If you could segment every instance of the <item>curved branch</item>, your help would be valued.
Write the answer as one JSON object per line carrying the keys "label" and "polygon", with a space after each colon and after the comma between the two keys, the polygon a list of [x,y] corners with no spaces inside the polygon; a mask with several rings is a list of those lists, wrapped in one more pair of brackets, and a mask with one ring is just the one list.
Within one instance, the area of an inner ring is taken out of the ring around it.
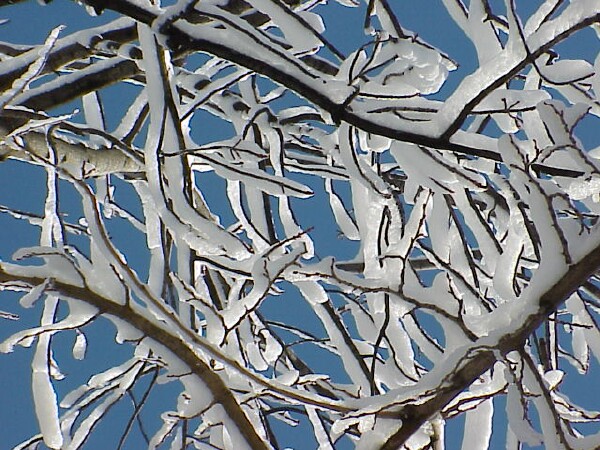
{"label": "curved branch", "polygon": [[[105,25],[78,32],[58,40],[49,53],[41,74],[48,73],[55,71],[69,63],[88,57],[98,52],[94,47],[97,42],[110,42],[121,44],[134,40],[137,36],[135,24],[128,18],[122,18]],[[36,45],[30,50],[0,63],[0,91],[9,88],[15,80],[28,70],[29,66],[39,57],[39,49]]]}
{"label": "curved branch", "polygon": [[[469,114],[494,90],[505,84],[527,66],[553,47],[574,33],[595,23],[600,22],[600,14],[597,0],[590,0],[571,4],[559,17],[542,25],[538,31],[528,36],[527,48],[516,49],[512,48],[507,49],[464,79],[461,84],[445,102],[437,115],[441,119],[440,127],[443,131],[442,138],[447,140],[458,131]],[[564,27],[562,22],[566,22],[568,26]]]}
{"label": "curved branch", "polygon": [[537,311],[521,321],[521,326],[499,338],[494,346],[490,344],[484,345],[474,343],[468,351],[462,350],[459,360],[463,362],[443,380],[443,385],[436,389],[435,395],[419,404],[409,404],[395,410],[395,414],[402,422],[401,427],[386,441],[380,450],[393,450],[398,448],[431,417],[440,410],[484,373],[491,368],[496,361],[498,353],[505,354],[521,348],[526,340],[546,319],[553,312],[563,303],[593,275],[600,267],[600,245],[597,241],[593,248],[586,254],[580,257],[578,262],[570,265],[566,273],[540,295],[537,305]]}
{"label": "curved branch", "polygon": [[[232,44],[225,44],[212,37],[219,34],[213,29],[196,33],[194,25],[181,20],[163,21],[162,17],[166,12],[162,9],[125,0],[88,0],[86,3],[100,11],[108,9],[118,12],[150,26],[161,21],[160,33],[171,48],[177,51],[202,51],[232,62],[266,76],[275,82],[290,89],[329,113],[336,123],[346,122],[368,133],[441,150],[450,151],[472,156],[481,157],[500,162],[503,158],[496,150],[495,139],[488,138],[489,142],[482,143],[483,147],[468,145],[459,142],[460,138],[451,140],[451,136],[456,134],[456,129],[436,138],[434,130],[429,134],[405,130],[372,120],[369,116],[352,111],[351,105],[346,105],[346,99],[338,100],[340,85],[328,85],[334,80],[314,71],[306,64],[301,72],[314,73],[315,79],[310,83],[303,79],[299,72],[285,63],[282,54],[276,57],[281,60],[281,64],[274,64],[269,58],[274,55],[264,50],[259,57],[237,48]],[[579,29],[599,21],[600,12],[584,18],[579,22],[540,45],[532,51],[532,56],[538,56],[552,46]],[[546,174],[573,177],[581,176],[582,172],[534,164],[532,169]],[[526,58],[511,66],[507,76],[513,76],[529,62]],[[484,93],[470,104],[472,108],[484,98],[488,91],[484,89]],[[290,55],[297,65],[302,63],[298,60]],[[493,86],[501,85],[503,81],[497,81]],[[411,123],[409,128],[415,128],[415,124]]]}
{"label": "curved branch", "polygon": [[[245,414],[231,391],[209,365],[202,361],[182,336],[169,332],[161,325],[151,320],[128,305],[116,303],[85,287],[80,287],[68,284],[55,280],[47,292],[53,292],[61,296],[81,301],[94,306],[101,314],[119,318],[143,333],[144,335],[173,352],[209,389],[215,401],[222,406],[240,433],[252,449],[262,450],[269,448],[257,434],[254,427]],[[5,271],[0,262],[0,284],[16,284],[34,287],[44,283],[45,279],[31,276],[16,276]]]}

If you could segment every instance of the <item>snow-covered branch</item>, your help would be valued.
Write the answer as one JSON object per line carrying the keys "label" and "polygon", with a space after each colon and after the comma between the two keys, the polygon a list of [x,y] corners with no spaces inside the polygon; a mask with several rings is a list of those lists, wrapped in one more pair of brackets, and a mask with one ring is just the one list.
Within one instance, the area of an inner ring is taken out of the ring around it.
{"label": "snow-covered branch", "polygon": [[[443,449],[460,417],[464,448],[490,448],[500,439],[513,446],[542,444],[550,448],[598,448],[600,414],[572,386],[596,369],[600,354],[600,145],[596,131],[600,114],[600,58],[598,52],[599,0],[548,1],[526,7],[514,1],[445,0],[437,6],[461,31],[443,30],[445,38],[431,45],[394,2],[337,0],[335,5],[309,0],[182,0],[165,6],[146,0],[87,0],[77,11],[93,24],[79,32],[56,26],[41,33],[37,45],[0,42],[0,224],[7,239],[0,240],[1,318],[17,324],[0,336],[0,351],[24,356],[32,345],[32,395],[37,427],[31,423],[18,448],[80,448],[93,440],[100,426],[117,417],[114,448],[274,448]],[[335,28],[358,16],[360,25],[340,38]],[[463,39],[464,52],[445,52],[452,39]],[[108,349],[105,361],[96,362],[95,345]],[[498,420],[508,423],[506,437],[497,437]]]}

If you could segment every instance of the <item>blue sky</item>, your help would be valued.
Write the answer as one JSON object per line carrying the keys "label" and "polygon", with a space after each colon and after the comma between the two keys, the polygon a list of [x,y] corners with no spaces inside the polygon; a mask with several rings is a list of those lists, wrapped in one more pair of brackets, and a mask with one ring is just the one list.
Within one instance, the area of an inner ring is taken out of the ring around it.
{"label": "blue sky", "polygon": [[[402,25],[446,53],[460,65],[450,76],[448,82],[439,95],[443,97],[457,85],[464,75],[470,73],[476,66],[474,49],[459,28],[450,20],[440,1],[424,0],[417,2],[405,0],[395,3]],[[61,24],[67,25],[64,34],[112,20],[116,15],[108,12],[99,17],[89,17],[81,6],[69,1],[56,0],[44,7],[34,1],[0,8],[0,19],[10,19],[0,27],[0,40],[14,43],[33,44],[42,42],[51,29]],[[18,348],[14,353],[0,356],[0,387],[4,399],[0,408],[0,432],[8,446],[12,446],[34,433],[36,426],[30,394],[29,366],[32,351]],[[90,344],[88,357],[83,361],[74,361],[69,356],[74,334],[65,333],[56,339],[61,367],[71,380],[69,387],[56,383],[59,393],[64,394],[77,382],[82,383],[95,371],[108,366],[107,360],[126,361],[131,348],[114,344],[113,328],[103,320],[86,329]],[[0,163],[0,204],[38,214],[43,212],[44,173],[42,169],[14,161]],[[368,39],[363,34],[364,8],[350,9],[333,3],[317,11],[323,11],[327,37],[346,55]],[[357,250],[356,244],[338,239],[335,227],[323,222],[321,210],[327,207],[323,198],[315,198],[308,201],[299,220],[303,227],[315,227],[314,238],[319,256],[334,255],[350,259]],[[0,258],[7,259],[18,247],[38,244],[37,227],[22,227],[18,221],[0,213],[0,229],[5,237],[0,239]],[[144,274],[147,255],[141,235],[132,233],[126,224],[116,221],[110,229],[115,240],[123,250],[132,266]],[[0,309],[18,313],[22,318],[21,322],[2,321],[0,329],[0,339],[23,327],[23,323],[34,325],[41,311],[41,303],[26,312],[17,307],[18,294],[3,291]],[[120,433],[124,419],[130,416],[130,407],[121,404],[110,415],[108,420],[100,425],[85,449],[107,449],[104,439]],[[583,406],[595,407],[594,400],[600,392],[592,377],[577,378],[577,385],[570,386],[569,393],[580,398]],[[291,318],[303,322],[306,305],[292,298],[283,309],[280,304],[267,305],[274,317]],[[585,31],[563,50],[567,54],[583,54],[590,59],[597,52],[590,43],[598,43]],[[62,186],[64,211],[75,221],[80,210],[73,190],[65,182]],[[175,387],[167,385],[158,388],[158,395],[153,395],[147,409],[159,410],[165,400],[173,404]],[[206,140],[224,137],[231,131],[218,120],[207,118],[202,130],[211,130]],[[203,180],[209,188],[206,193],[209,204],[218,205],[224,184],[212,177]],[[295,433],[290,433],[285,444],[300,449],[314,447],[306,441],[306,428],[300,426]],[[589,146],[599,146],[597,131],[585,123],[580,126],[579,137]],[[460,427],[462,419],[457,419],[447,436],[447,449],[458,448],[462,438]],[[493,448],[500,448],[507,425],[499,414]],[[110,109],[119,110],[116,92],[105,96],[105,105],[110,118]],[[158,418],[149,414],[144,416],[149,428],[158,425]],[[126,198],[129,188],[122,184],[115,195]],[[330,364],[324,355],[312,355],[318,367],[320,357],[323,365]],[[147,377],[138,388],[136,393],[141,396],[149,382]],[[125,448],[139,448],[139,437]],[[75,105],[67,105],[62,111],[72,111]],[[315,332],[319,333],[319,326],[315,323]],[[323,188],[315,185],[315,191]]]}

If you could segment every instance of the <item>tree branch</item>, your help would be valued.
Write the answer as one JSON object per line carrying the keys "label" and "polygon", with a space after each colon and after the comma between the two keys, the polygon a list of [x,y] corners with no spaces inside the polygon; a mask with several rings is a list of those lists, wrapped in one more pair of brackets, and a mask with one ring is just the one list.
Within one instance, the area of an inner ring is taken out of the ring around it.
{"label": "tree branch", "polygon": [[495,352],[506,354],[512,351],[521,349],[527,339],[547,318],[551,314],[588,280],[600,267],[600,245],[596,244],[593,249],[579,259],[577,263],[570,265],[566,273],[539,297],[537,311],[524,319],[521,326],[512,332],[501,337],[496,346],[479,347],[475,342],[471,348],[477,351],[472,355],[464,354],[463,364],[445,378],[443,384],[430,399],[416,405],[410,404],[395,410],[395,414],[402,422],[398,431],[391,436],[381,448],[381,450],[394,450],[402,446],[411,435],[415,432],[430,418],[448,404],[461,392],[469,386],[480,376],[492,367],[496,360]]}
{"label": "tree branch", "polygon": [[[167,331],[164,326],[150,320],[147,315],[142,315],[129,305],[116,303],[88,288],[76,286],[54,280],[48,290],[60,296],[84,302],[97,308],[101,314],[115,317],[120,319],[139,330],[146,336],[170,351],[188,367],[208,387],[215,402],[221,405],[240,433],[252,449],[265,450],[269,447],[264,442],[257,434],[254,427],[245,414],[229,388],[210,366],[204,362],[181,336]],[[0,284],[17,284],[23,288],[25,284],[31,288],[45,283],[45,278],[29,276],[16,276],[5,271],[0,262]]]}

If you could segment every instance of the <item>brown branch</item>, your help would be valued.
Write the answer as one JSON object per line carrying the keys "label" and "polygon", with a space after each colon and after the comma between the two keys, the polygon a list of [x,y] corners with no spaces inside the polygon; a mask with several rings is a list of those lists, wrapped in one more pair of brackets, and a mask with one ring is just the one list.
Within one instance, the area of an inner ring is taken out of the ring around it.
{"label": "brown branch", "polygon": [[[485,158],[500,162],[502,158],[498,152],[469,146],[449,141],[450,137],[456,130],[441,137],[436,137],[395,129],[364,117],[355,113],[344,103],[336,103],[323,93],[268,62],[237,51],[229,46],[195,38],[178,28],[176,22],[165,23],[161,30],[169,46],[176,51],[198,51],[205,52],[235,63],[268,77],[273,81],[288,88],[329,113],[336,123],[346,122],[368,133],[388,137],[392,139],[447,151],[451,151],[467,155]],[[109,9],[151,26],[159,17],[154,11],[139,4],[135,4],[125,0],[89,0],[85,2],[99,11]],[[577,29],[587,26],[600,20],[600,13],[566,31],[532,53],[533,56],[538,56]],[[534,170],[548,174],[572,177],[580,176],[583,172],[541,165],[533,165]],[[513,76],[529,63],[526,57],[509,75]],[[469,111],[489,93],[486,89],[484,95],[471,105]],[[493,84],[494,89],[507,80],[502,80]]]}
{"label": "brown branch", "polygon": [[420,404],[403,406],[396,412],[398,418],[402,420],[401,428],[388,439],[380,450],[392,450],[398,448],[431,417],[437,412],[441,410],[485,372],[491,368],[496,361],[495,351],[506,354],[514,350],[519,350],[525,341],[547,318],[552,313],[578,289],[600,268],[600,244],[592,249],[575,264],[570,265],[568,271],[552,286],[539,297],[538,311],[528,317],[523,326],[511,333],[500,338],[498,345],[495,349],[487,348],[480,349],[457,370],[451,373],[444,381],[444,385],[437,391],[436,395]]}
{"label": "brown branch", "polygon": [[[445,151],[450,151],[501,162],[502,158],[498,152],[450,142],[449,137],[456,132],[457,121],[444,136],[440,138],[394,129],[356,114],[344,104],[337,104],[319,91],[273,66],[225,46],[198,39],[194,39],[172,24],[168,24],[162,32],[169,37],[168,42],[178,53],[193,51],[203,51],[233,62],[269,77],[274,81],[292,90],[327,111],[337,121],[344,121],[366,132]],[[28,98],[24,105],[36,109],[44,109],[61,104],[87,93],[95,91],[135,75],[138,70],[136,63],[129,60],[121,60],[110,67],[96,71],[92,70],[82,78],[76,77],[67,86],[57,87]],[[91,0],[86,3],[100,10],[111,9],[149,25],[158,17],[151,11],[123,0]],[[530,54],[530,58],[526,58],[508,74],[489,87],[495,88],[517,73],[530,62],[529,59],[540,55],[550,47],[576,30],[600,20],[600,13],[581,23]],[[57,52],[51,52],[47,69],[52,69],[75,58],[89,55],[90,49],[77,44]],[[536,172],[554,176],[577,177],[583,174],[579,171],[548,166],[534,163],[532,167]],[[114,30],[104,37],[123,42],[135,37],[132,30],[128,28]],[[486,88],[479,97],[468,105],[465,111],[471,111],[490,91]],[[11,82],[27,67],[21,66],[17,72],[6,74],[6,83]],[[327,68],[328,73],[333,68]]]}
{"label": "brown branch", "polygon": [[[213,396],[215,402],[221,405],[240,433],[252,449],[263,450],[267,449],[265,442],[258,436],[253,425],[244,413],[231,391],[209,365],[202,361],[183,338],[167,331],[159,324],[152,321],[129,306],[124,304],[118,304],[86,287],[78,287],[55,280],[47,290],[61,296],[85,302],[97,308],[102,315],[117,317],[143,333],[144,335],[168,349],[190,368],[191,372],[204,382]],[[0,284],[17,284],[22,287],[24,283],[30,287],[37,286],[45,282],[44,278],[29,276],[15,276],[4,271],[0,264]]]}

